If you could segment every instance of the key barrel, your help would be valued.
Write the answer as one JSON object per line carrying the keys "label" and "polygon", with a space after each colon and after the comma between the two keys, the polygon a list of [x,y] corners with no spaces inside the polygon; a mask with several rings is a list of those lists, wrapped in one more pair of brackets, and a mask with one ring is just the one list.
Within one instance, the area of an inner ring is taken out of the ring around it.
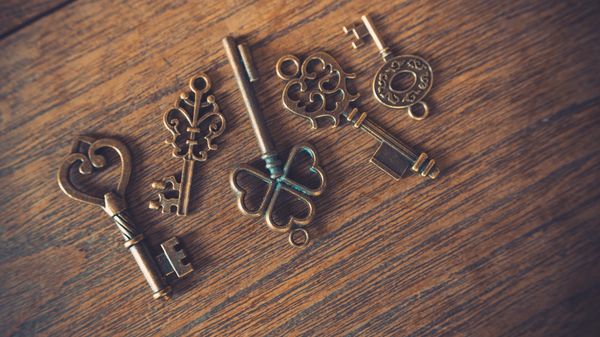
{"label": "key barrel", "polygon": [[117,226],[122,235],[126,241],[124,245],[130,252],[133,256],[137,264],[153,293],[153,297],[156,299],[163,297],[169,298],[170,288],[157,265],[144,241],[144,237],[142,233],[138,231],[136,227],[124,210],[124,206],[120,198],[113,193],[107,193],[105,196],[105,205],[103,208],[111,217]]}
{"label": "key barrel", "polygon": [[237,45],[233,37],[228,36],[223,39],[223,44],[237,83],[240,89],[253,130],[261,152],[261,157],[265,162],[266,167],[269,171],[273,180],[279,177],[283,174],[281,167],[281,161],[278,157],[277,151],[266,127],[266,123],[256,100],[250,80],[250,77],[254,83],[258,78],[257,74],[251,62],[252,58],[247,46],[244,44]]}

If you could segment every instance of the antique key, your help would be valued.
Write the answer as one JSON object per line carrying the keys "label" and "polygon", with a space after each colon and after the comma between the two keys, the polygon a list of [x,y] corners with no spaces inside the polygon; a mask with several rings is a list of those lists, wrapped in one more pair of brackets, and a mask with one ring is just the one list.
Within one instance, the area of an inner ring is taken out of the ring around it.
{"label": "antique key", "polygon": [[280,58],[276,65],[277,75],[282,79],[287,81],[282,94],[282,101],[285,108],[291,112],[309,120],[313,129],[319,126],[317,120],[321,118],[333,120],[333,127],[338,127],[341,114],[357,128],[361,129],[379,141],[380,145],[370,161],[397,180],[401,178],[409,168],[413,172],[434,179],[439,175],[439,170],[434,160],[429,158],[427,154],[423,152],[419,153],[390,134],[374,122],[367,118],[367,112],[359,113],[357,108],[350,107],[359,98],[359,94],[351,94],[347,87],[349,80],[357,77],[352,73],[346,73],[332,56],[323,52],[319,52],[309,55],[302,63],[295,55],[286,55]]}
{"label": "antique key", "polygon": [[[167,284],[167,279],[182,277],[190,273],[193,269],[177,238],[173,237],[160,244],[162,252],[153,258],[144,240],[144,236],[136,227],[126,211],[125,193],[131,175],[132,163],[130,152],[124,144],[117,140],[108,138],[96,139],[89,137],[80,137],[73,145],[70,153],[63,162],[57,174],[58,183],[63,192],[73,199],[86,203],[100,206],[113,220],[126,241],[124,245],[132,254],[153,293],[154,298],[169,297],[172,288]],[[102,149],[111,149],[118,154],[121,164],[120,177],[116,189],[105,193],[102,198],[83,192],[72,183],[71,178],[75,175],[91,175],[96,171],[105,168],[107,161],[106,157],[97,152]],[[82,145],[87,145],[87,151],[81,149]]]}
{"label": "antique key", "polygon": [[[384,105],[397,109],[407,109],[409,116],[416,120],[421,120],[427,117],[429,113],[429,107],[423,100],[433,85],[433,72],[429,64],[423,58],[413,55],[407,55],[393,56],[389,48],[385,44],[369,15],[362,15],[362,23],[355,23],[348,27],[344,25],[343,30],[345,34],[353,36],[352,48],[356,49],[364,45],[366,37],[370,35],[379,50],[384,62],[377,72],[373,80],[373,93],[377,100]],[[416,113],[412,108],[417,105],[421,105],[422,113]],[[411,85],[402,85],[402,80],[407,78]]]}
{"label": "antique key", "polygon": [[[289,242],[292,246],[299,247],[307,245],[309,241],[309,234],[303,227],[307,226],[314,218],[315,206],[309,196],[319,196],[325,188],[326,182],[324,172],[319,166],[318,152],[309,144],[300,144],[293,147],[284,166],[281,161],[269,134],[263,117],[254,94],[251,83],[258,80],[258,75],[254,67],[250,51],[246,44],[237,44],[232,37],[225,37],[223,42],[227,56],[231,65],[245,104],[261,153],[261,157],[265,164],[268,174],[247,164],[240,165],[232,172],[230,180],[232,187],[238,196],[238,206],[244,214],[257,217],[264,216],[268,227],[272,230],[287,233]],[[313,187],[296,181],[289,176],[300,152],[308,155],[311,159],[311,165],[309,170],[319,181],[318,185]],[[278,199],[285,194],[292,197],[307,207],[307,214],[303,216],[289,215],[282,221],[275,215]],[[247,192],[242,185],[243,176],[252,177],[257,181],[266,185],[266,192],[258,207],[253,209],[245,199]]]}
{"label": "antique key", "polygon": [[[187,215],[193,174],[195,162],[208,160],[208,152],[219,148],[212,141],[224,132],[226,126],[226,122],[213,95],[207,95],[212,86],[209,78],[206,74],[201,74],[192,78],[189,83],[190,92],[183,92],[176,101],[174,107],[166,111],[163,116],[163,124],[171,134],[171,138],[164,142],[172,146],[172,157],[181,158],[183,162],[180,181],[172,175],[152,183],[153,189],[160,190],[158,194],[158,200],[152,200],[149,204],[150,209],[160,210],[164,213],[176,211],[176,215]],[[207,145],[202,147],[203,141],[199,140],[201,135]],[[177,197],[169,197],[168,194],[175,194]]]}

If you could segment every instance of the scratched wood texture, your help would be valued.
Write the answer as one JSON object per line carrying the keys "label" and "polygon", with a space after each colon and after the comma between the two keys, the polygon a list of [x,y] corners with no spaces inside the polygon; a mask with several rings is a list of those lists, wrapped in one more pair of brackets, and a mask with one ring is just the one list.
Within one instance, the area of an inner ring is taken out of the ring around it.
{"label": "scratched wood texture", "polygon": [[[1,145],[0,335],[6,336],[258,335],[447,336],[597,336],[600,326],[600,33],[600,3],[596,1],[337,1],[301,2],[86,1],[9,2],[1,7],[0,74]],[[284,236],[269,231],[263,223],[240,216],[227,177],[234,165],[254,159],[258,153],[243,105],[220,41],[228,33],[245,36],[251,44],[262,79],[255,87],[275,141],[282,149],[307,139],[317,146],[329,179],[328,191],[317,200],[318,214],[310,229],[314,240],[304,251],[289,247]],[[77,134],[115,136],[128,143],[136,161],[128,196],[132,214],[154,245],[175,234],[182,238],[197,270],[175,285],[175,297],[169,302],[154,301],[114,225],[99,208],[76,203],[61,193],[55,181],[56,170]],[[331,52],[348,71],[356,71],[361,108],[399,137],[426,150],[444,169],[438,181],[428,181],[412,176],[396,183],[367,161],[377,146],[371,138],[350,128],[310,130],[306,121],[283,111],[279,99],[282,85],[273,72],[275,60],[284,53],[305,54],[319,49]],[[219,141],[220,149],[195,172],[190,217],[180,218],[147,209],[151,181],[180,169],[180,162],[171,158],[160,118],[193,76],[203,70],[213,78],[215,94],[230,125]],[[422,122],[411,121],[405,114],[378,106],[369,91],[372,76],[381,63],[372,43],[354,52],[340,29],[370,10],[388,44],[397,52],[417,54],[429,59],[435,72],[431,117]]]}

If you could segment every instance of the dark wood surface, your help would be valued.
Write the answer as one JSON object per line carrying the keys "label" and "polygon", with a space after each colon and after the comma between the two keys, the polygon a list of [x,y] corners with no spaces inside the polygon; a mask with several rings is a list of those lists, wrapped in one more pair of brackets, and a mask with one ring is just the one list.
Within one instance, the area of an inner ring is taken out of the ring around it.
{"label": "dark wood surface", "polygon": [[[587,1],[321,1],[312,3],[152,1],[38,1],[23,15],[23,4],[12,0],[2,5],[0,52],[1,169],[0,330],[3,336],[108,335],[182,335],[531,336],[595,336],[600,330],[600,66],[599,2]],[[228,33],[245,36],[251,44],[262,80],[255,87],[274,138],[281,149],[307,139],[317,146],[329,179],[328,191],[317,200],[318,214],[310,228],[314,241],[304,251],[290,248],[283,235],[270,232],[262,222],[240,216],[227,179],[234,165],[254,159],[258,154],[248,120],[220,41]],[[113,136],[127,142],[134,153],[135,167],[128,195],[131,212],[154,245],[175,234],[182,238],[196,268],[193,275],[175,284],[175,297],[167,303],[154,300],[110,219],[98,208],[77,203],[60,192],[54,175],[77,134]],[[361,108],[399,137],[422,148],[439,161],[443,175],[435,182],[411,176],[396,183],[367,161],[376,148],[372,138],[351,128],[310,130],[306,121],[283,111],[279,98],[283,84],[274,76],[274,62],[284,53],[306,54],[319,49],[332,53],[346,70],[357,72]],[[182,218],[147,210],[151,181],[181,168],[162,142],[167,135],[160,118],[192,76],[203,70],[213,78],[215,94],[230,125],[219,141],[221,149],[195,172],[190,217]],[[431,61],[436,77],[430,97],[432,115],[421,123],[377,104],[369,92],[371,78],[381,63],[373,43],[354,52],[340,28],[371,11],[386,41],[395,51],[420,55]]]}

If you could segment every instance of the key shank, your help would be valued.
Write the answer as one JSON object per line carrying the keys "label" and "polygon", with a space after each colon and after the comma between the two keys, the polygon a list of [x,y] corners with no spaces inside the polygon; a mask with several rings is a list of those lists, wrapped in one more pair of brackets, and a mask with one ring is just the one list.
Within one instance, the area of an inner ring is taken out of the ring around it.
{"label": "key shank", "polygon": [[408,169],[423,176],[434,180],[439,175],[440,171],[433,159],[429,158],[427,154],[422,151],[419,155],[409,146],[398,139],[374,122],[368,118],[366,113],[359,114],[356,108],[344,115],[348,121],[354,123],[353,126],[362,130],[367,133],[380,142],[380,145],[376,152],[371,159],[372,164],[373,163],[397,180],[401,178]]}
{"label": "key shank", "polygon": [[158,266],[149,252],[149,250],[144,241],[144,235],[138,230],[125,211],[124,206],[119,197],[112,193],[105,194],[105,206],[103,208],[111,217],[117,226],[123,237],[126,241],[124,245],[130,252],[133,256],[137,264],[153,293],[153,297],[156,299],[163,297],[168,297],[171,289],[167,284]]}
{"label": "key shank", "polygon": [[261,157],[265,162],[265,164],[271,175],[274,180],[283,174],[281,166],[281,162],[278,157],[274,144],[267,129],[265,121],[255,96],[251,83],[257,81],[258,79],[248,47],[244,44],[237,44],[232,36],[228,36],[222,40],[230,64],[233,70],[235,78],[243,98],[252,127],[261,152]]}

